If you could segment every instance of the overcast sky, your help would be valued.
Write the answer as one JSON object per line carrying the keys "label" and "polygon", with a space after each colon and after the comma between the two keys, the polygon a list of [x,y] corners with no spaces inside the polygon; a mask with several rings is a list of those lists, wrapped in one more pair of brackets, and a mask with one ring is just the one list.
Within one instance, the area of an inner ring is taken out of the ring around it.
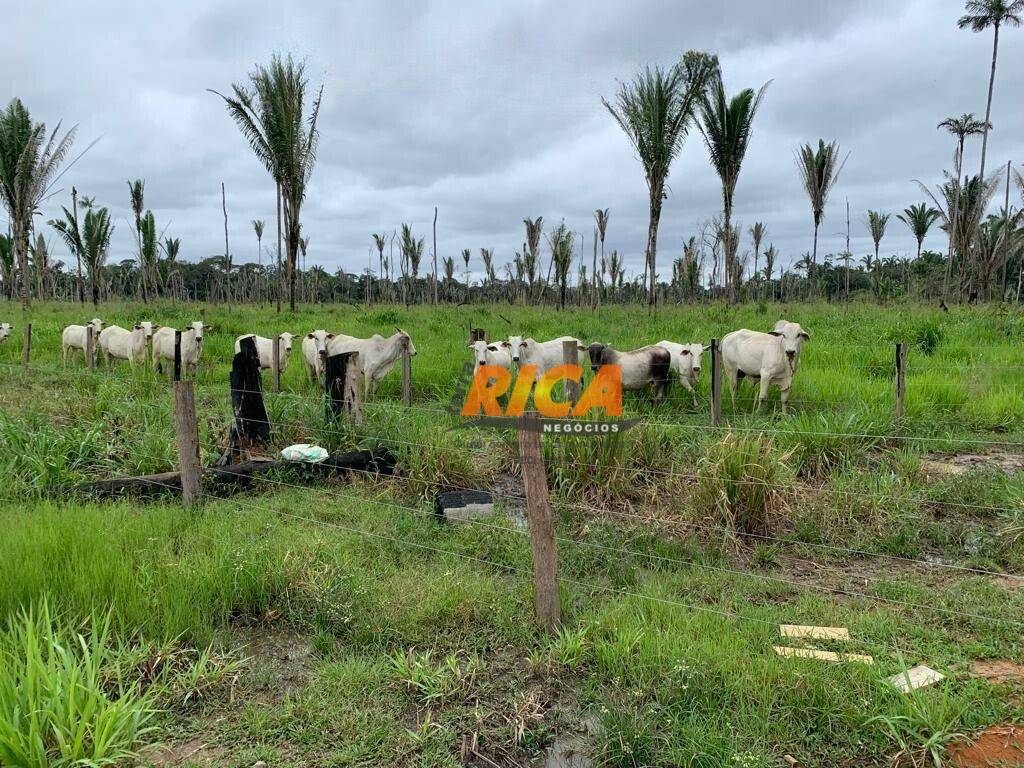
{"label": "overcast sky", "polygon": [[[858,257],[871,249],[863,219],[868,207],[896,213],[924,197],[911,179],[935,183],[950,164],[953,141],[935,126],[942,118],[970,110],[983,117],[993,37],[956,29],[963,5],[957,0],[736,0],[727,4],[673,0],[613,2],[346,2],[335,0],[266,3],[196,0],[156,3],[49,0],[9,9],[0,62],[9,97],[20,96],[36,120],[78,125],[78,148],[100,140],[62,179],[63,192],[43,211],[48,219],[69,201],[71,184],[112,210],[117,224],[110,262],[132,256],[126,179],[142,178],[159,227],[182,240],[182,257],[193,260],[224,252],[220,183],[226,183],[231,249],[237,262],[257,258],[251,219],[263,218],[273,232],[274,186],[210,88],[225,90],[277,50],[306,58],[312,84],[324,83],[320,153],[302,217],[311,263],[358,272],[367,266],[372,232],[390,232],[406,221],[429,242],[433,207],[438,205],[438,251],[442,257],[473,248],[473,269],[480,270],[479,247],[492,247],[503,265],[523,243],[523,217],[542,215],[550,226],[561,220],[585,235],[589,263],[594,208],[611,208],[607,247],[625,254],[630,271],[641,269],[647,222],[646,189],[640,164],[600,102],[645,64],[670,64],[691,47],[719,54],[728,92],[773,80],[757,119],[736,193],[734,217],[746,227],[760,219],[787,263],[811,248],[811,215],[794,166],[793,151],[801,142],[836,139],[851,156],[826,210],[819,251],[826,254],[844,249],[847,197],[851,208],[852,249]],[[699,135],[693,134],[673,167],[659,238],[659,272],[665,276],[683,241],[721,208],[720,188]],[[1024,64],[1024,29],[1002,33],[987,167],[1024,162],[1024,104],[1019,87]],[[882,251],[912,253],[914,243],[904,224],[892,220]],[[967,167],[978,164],[980,141],[968,147]],[[936,227],[925,247],[943,248],[945,239]]]}

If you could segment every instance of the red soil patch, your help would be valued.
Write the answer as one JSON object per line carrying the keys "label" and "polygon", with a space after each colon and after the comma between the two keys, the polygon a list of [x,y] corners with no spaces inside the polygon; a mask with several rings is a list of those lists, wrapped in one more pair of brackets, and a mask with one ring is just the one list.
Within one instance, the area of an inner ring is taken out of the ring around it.
{"label": "red soil patch", "polygon": [[998,725],[989,728],[969,740],[951,745],[946,751],[951,765],[957,768],[989,768],[1017,766],[1024,766],[1024,728],[1012,725]]}
{"label": "red soil patch", "polygon": [[982,677],[994,683],[1019,683],[1024,681],[1024,666],[1009,661],[997,660],[977,660],[970,663],[970,674],[975,677]]}

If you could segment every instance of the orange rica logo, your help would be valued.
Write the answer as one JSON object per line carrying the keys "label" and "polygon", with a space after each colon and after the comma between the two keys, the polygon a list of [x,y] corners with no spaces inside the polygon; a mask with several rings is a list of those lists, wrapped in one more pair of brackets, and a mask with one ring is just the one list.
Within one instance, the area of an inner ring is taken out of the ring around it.
{"label": "orange rica logo", "polygon": [[[622,415],[622,385],[621,368],[617,365],[602,365],[574,405],[571,401],[555,401],[552,396],[553,386],[562,381],[580,384],[583,374],[582,365],[564,364],[552,368],[537,377],[538,365],[523,365],[513,386],[512,372],[498,365],[477,366],[461,412],[465,417],[478,417],[481,412],[488,417],[522,417],[532,388],[534,405],[541,416],[554,419],[583,417],[593,410],[602,408],[606,417]],[[503,413],[498,400],[512,389]]]}

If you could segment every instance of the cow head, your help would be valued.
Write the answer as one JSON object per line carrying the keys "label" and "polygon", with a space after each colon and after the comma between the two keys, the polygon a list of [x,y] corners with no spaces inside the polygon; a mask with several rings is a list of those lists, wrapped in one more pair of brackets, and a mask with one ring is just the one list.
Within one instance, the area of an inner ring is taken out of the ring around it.
{"label": "cow head", "polygon": [[780,320],[769,334],[779,339],[781,348],[786,358],[791,371],[795,371],[799,360],[803,342],[811,340],[809,334],[797,323]]}
{"label": "cow head", "polygon": [[396,327],[396,331],[399,336],[400,337],[404,338],[407,344],[410,357],[416,356],[417,352],[409,334],[400,328]]}
{"label": "cow head", "polygon": [[703,352],[710,348],[699,343],[692,343],[690,344],[681,345],[679,352],[682,362],[680,369],[680,380],[687,380],[692,384],[696,384],[699,379],[701,370],[701,357]]}
{"label": "cow head", "polygon": [[280,348],[287,353],[292,353],[294,335],[288,332],[284,332],[279,334],[280,344]]}
{"label": "cow head", "polygon": [[12,328],[10,323],[5,322],[0,324],[0,341],[6,340],[10,335]]}
{"label": "cow head", "polygon": [[518,365],[520,362],[521,354],[526,344],[524,338],[520,336],[509,336],[508,341],[504,343],[508,348],[512,361]]}
{"label": "cow head", "polygon": [[98,318],[93,318],[88,324],[93,326],[97,335],[100,331],[104,325],[103,321]]}
{"label": "cow head", "polygon": [[312,341],[318,358],[322,361],[327,357],[327,343],[334,338],[334,334],[321,329],[310,332],[305,337]]}
{"label": "cow head", "polygon": [[495,343],[490,343],[482,340],[478,340],[467,344],[467,347],[473,350],[474,354],[475,366],[478,367],[488,364],[488,353],[498,353],[503,347],[507,346],[507,342]]}

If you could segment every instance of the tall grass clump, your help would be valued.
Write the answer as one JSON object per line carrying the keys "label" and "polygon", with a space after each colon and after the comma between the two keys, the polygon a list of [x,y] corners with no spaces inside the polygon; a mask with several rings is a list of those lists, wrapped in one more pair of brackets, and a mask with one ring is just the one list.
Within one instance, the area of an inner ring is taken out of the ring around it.
{"label": "tall grass clump", "polygon": [[0,411],[0,470],[5,478],[5,489],[0,495],[10,495],[21,492],[37,496],[54,491],[67,484],[83,477],[86,470],[107,463],[107,440],[100,424],[74,424],[56,425],[41,415],[19,419]]}
{"label": "tall grass clump", "polygon": [[64,766],[109,766],[133,757],[135,748],[152,727],[148,726],[155,714],[151,692],[111,683],[106,672],[112,664],[116,649],[111,641],[109,618],[92,620],[90,633],[83,635],[54,619],[44,601],[36,608],[21,611],[0,636],[0,765],[28,768],[58,768]]}
{"label": "tall grass clump", "polygon": [[706,456],[699,462],[698,477],[698,503],[710,510],[718,522],[743,534],[764,535],[770,530],[772,521],[784,507],[785,501],[783,490],[790,472],[786,464],[790,454],[781,454],[775,447],[774,440],[762,434],[735,434],[730,432],[721,440],[711,445]]}

